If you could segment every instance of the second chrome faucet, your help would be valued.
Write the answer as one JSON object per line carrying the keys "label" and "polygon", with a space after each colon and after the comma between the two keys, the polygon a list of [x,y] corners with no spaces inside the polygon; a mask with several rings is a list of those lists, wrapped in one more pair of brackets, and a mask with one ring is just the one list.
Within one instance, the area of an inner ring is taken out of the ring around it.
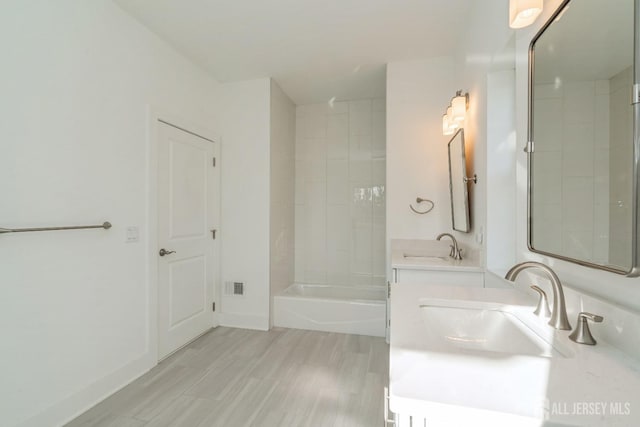
{"label": "second chrome faucet", "polygon": [[440,241],[442,237],[449,237],[452,241],[451,250],[449,255],[456,260],[462,260],[462,256],[461,254],[462,250],[459,247],[458,243],[454,236],[448,233],[441,233],[441,234],[437,236],[436,240]]}

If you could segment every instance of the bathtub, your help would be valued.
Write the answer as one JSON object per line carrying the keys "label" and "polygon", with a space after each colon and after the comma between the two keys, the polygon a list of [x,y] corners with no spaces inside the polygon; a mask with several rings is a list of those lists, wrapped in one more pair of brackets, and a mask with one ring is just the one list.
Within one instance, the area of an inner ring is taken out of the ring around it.
{"label": "bathtub", "polygon": [[381,286],[369,287],[355,287],[328,285],[304,284],[293,284],[279,294],[274,296],[274,325],[282,327],[384,337],[386,320],[386,287]]}

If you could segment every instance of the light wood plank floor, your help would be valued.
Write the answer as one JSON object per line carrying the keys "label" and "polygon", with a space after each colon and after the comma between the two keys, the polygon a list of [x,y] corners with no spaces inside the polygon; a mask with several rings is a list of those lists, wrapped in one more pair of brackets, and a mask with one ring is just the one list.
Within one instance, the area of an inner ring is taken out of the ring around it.
{"label": "light wood plank floor", "polygon": [[136,427],[183,426],[187,427],[294,426],[320,427],[324,426],[377,427],[383,425],[383,388],[388,380],[388,346],[382,338],[278,328],[265,332],[218,327],[162,362],[148,373],[69,423],[66,427]]}

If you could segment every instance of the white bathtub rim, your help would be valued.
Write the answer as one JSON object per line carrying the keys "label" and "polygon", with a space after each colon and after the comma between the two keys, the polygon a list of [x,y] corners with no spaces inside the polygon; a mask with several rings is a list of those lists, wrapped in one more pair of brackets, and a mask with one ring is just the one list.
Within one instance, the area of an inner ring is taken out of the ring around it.
{"label": "white bathtub rim", "polygon": [[[361,304],[386,304],[386,292],[387,290],[385,286],[357,286],[332,285],[305,283],[294,283],[273,296],[277,298],[300,299],[318,301],[338,301]],[[337,288],[353,290],[354,289],[361,289],[369,291],[373,290],[380,291],[383,296],[381,299],[361,298],[330,297],[324,296],[321,297],[296,294],[291,292],[290,289],[297,286],[305,286],[321,288],[325,289],[330,288]]]}

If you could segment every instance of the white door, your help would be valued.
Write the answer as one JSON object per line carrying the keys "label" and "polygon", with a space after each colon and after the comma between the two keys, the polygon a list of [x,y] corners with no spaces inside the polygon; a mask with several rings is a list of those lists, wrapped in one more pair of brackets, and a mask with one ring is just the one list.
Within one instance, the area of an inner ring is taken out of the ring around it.
{"label": "white door", "polygon": [[216,143],[166,124],[159,121],[158,136],[158,257],[158,342],[159,360],[165,357],[214,326],[213,304],[214,300],[214,284],[217,266],[215,251],[214,229],[216,225],[219,196],[218,175],[215,170],[214,154],[217,150]]}

